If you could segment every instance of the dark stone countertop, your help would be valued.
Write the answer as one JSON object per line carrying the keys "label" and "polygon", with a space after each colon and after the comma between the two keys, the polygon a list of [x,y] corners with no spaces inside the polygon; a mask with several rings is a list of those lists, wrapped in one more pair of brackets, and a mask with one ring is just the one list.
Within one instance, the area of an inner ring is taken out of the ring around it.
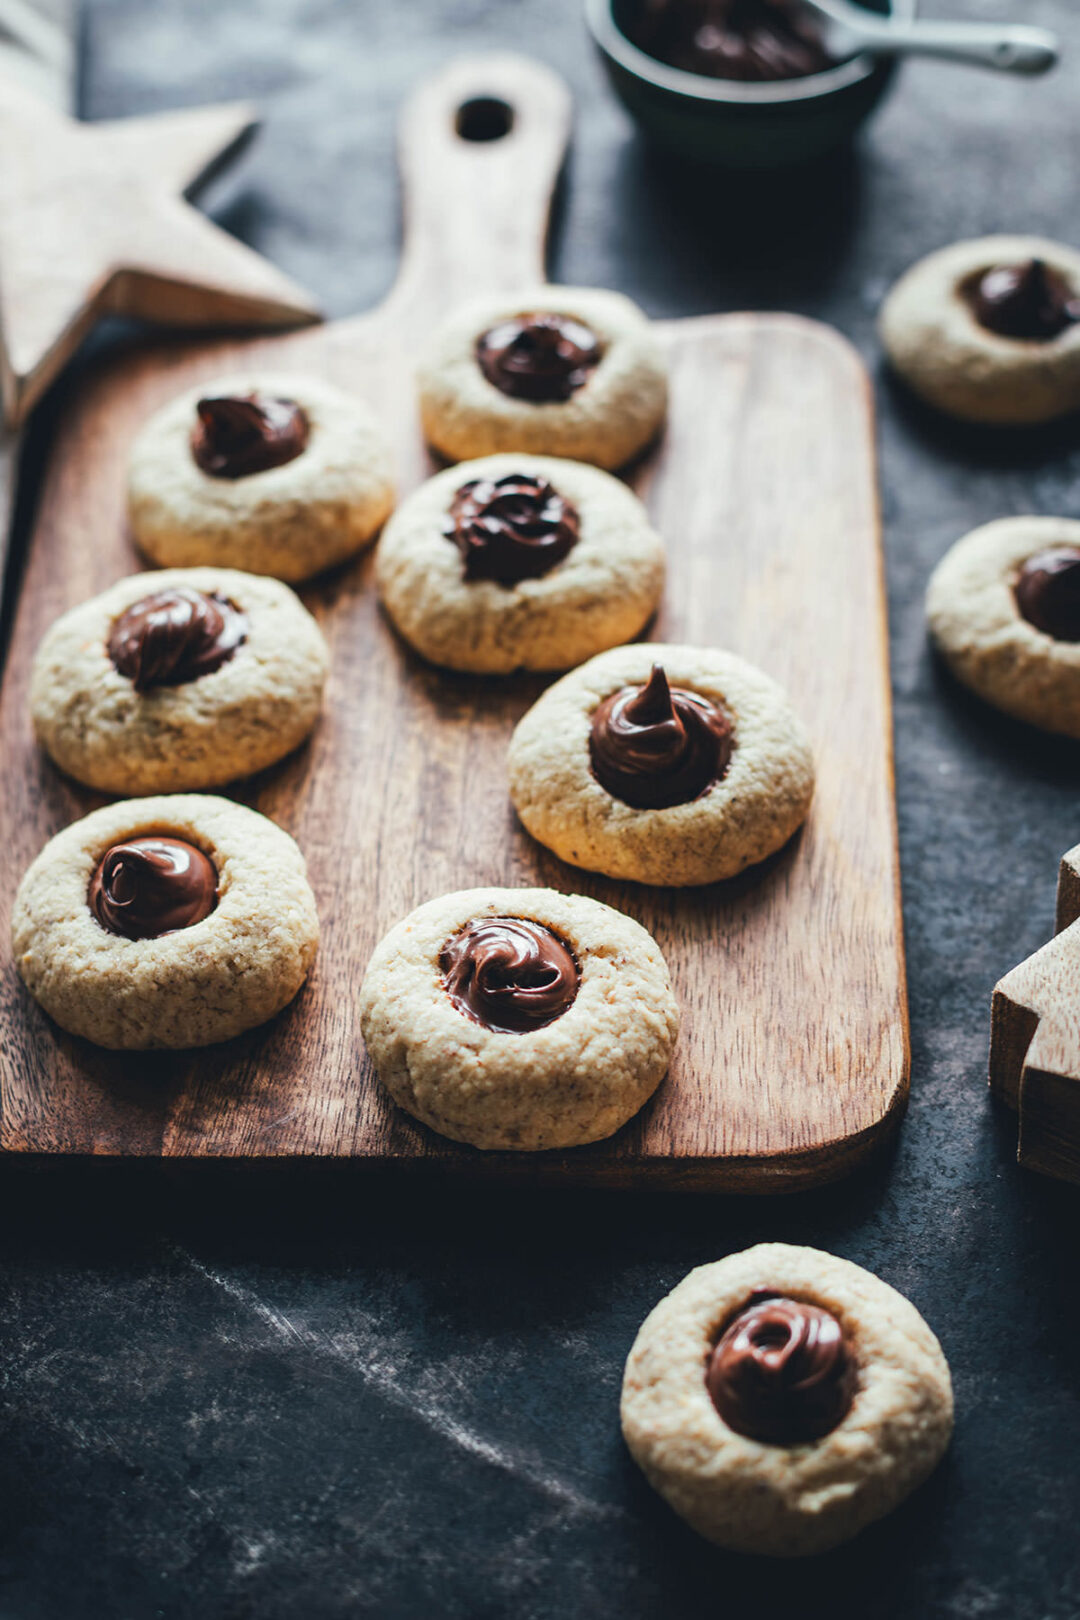
{"label": "dark stone countertop", "polygon": [[[469,1191],[449,1182],[381,1180],[329,1168],[286,1174],[237,1165],[201,1175],[147,1166],[4,1167],[0,1257],[3,1292],[0,1611],[12,1620],[377,1616],[596,1617],[818,1614],[874,1620],[1073,1620],[1080,1611],[1080,1318],[1076,1290],[1078,1193],[1018,1171],[1012,1122],[991,1109],[985,1086],[989,990],[998,976],[1049,936],[1057,859],[1079,836],[1080,748],[1029,735],[959,695],[926,652],[920,599],[932,563],[968,527],[1007,512],[1078,513],[1080,468],[1076,423],[1054,434],[982,436],[934,421],[880,375],[872,321],[883,291],[915,256],[958,236],[1015,228],[1074,238],[1080,17],[1068,0],[951,0],[951,14],[1023,18],[1062,30],[1069,64],[1037,85],[929,65],[909,66],[857,156],[781,199],[717,178],[702,189],[644,150],[602,82],[572,0],[282,0],[149,6],[138,0],[96,0],[88,7],[83,106],[91,118],[251,94],[266,108],[263,136],[206,199],[214,214],[345,313],[376,302],[394,274],[398,220],[392,148],[395,109],[410,83],[449,53],[504,43],[549,61],[573,83],[579,114],[551,268],[555,279],[621,287],[657,316],[755,306],[792,308],[834,322],[860,346],[877,375],[895,679],[900,819],[914,1052],[912,1104],[895,1152],[870,1172],[817,1195],[768,1200]],[[959,1425],[949,1460],[917,1498],[854,1545],[814,1564],[768,1565],[721,1556],[683,1529],[636,1475],[618,1436],[617,1393],[623,1359],[643,1315],[691,1266],[766,1236],[815,1243],[865,1264],[910,1295],[940,1336],[954,1371]]]}

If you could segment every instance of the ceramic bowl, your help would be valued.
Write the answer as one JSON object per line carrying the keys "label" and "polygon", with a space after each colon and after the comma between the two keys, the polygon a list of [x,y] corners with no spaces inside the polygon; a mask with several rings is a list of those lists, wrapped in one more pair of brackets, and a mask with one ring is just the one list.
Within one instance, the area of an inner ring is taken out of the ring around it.
{"label": "ceramic bowl", "polygon": [[[713,78],[672,68],[654,59],[632,43],[622,29],[635,0],[584,0],[585,19],[619,98],[650,139],[679,156],[732,169],[769,169],[812,161],[845,142],[879,102],[897,68],[894,59],[858,55],[818,74],[780,82],[748,83]],[[868,0],[867,8],[909,20],[915,15],[918,0]]]}

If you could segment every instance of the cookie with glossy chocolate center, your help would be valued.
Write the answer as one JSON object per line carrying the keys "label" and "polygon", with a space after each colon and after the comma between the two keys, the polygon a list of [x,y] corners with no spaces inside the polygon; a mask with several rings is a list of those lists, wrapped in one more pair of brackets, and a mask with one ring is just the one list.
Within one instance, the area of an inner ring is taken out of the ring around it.
{"label": "cookie with glossy chocolate center", "polygon": [[779,850],[793,835],[809,811],[815,777],[808,735],[780,686],[744,660],[718,649],[636,643],[594,657],[548,688],[516,726],[508,753],[509,794],[526,830],[566,862],[613,877],[666,886],[703,885],[731,877]]}
{"label": "cookie with glossy chocolate center", "polygon": [[206,568],[133,575],[62,615],[47,631],[34,657],[29,702],[37,739],[63,771],[100,791],[124,795],[208,788],[230,782],[273,765],[302,743],[318,719],[329,660],[325,641],[313,617],[289,588],[278,581],[229,570]]}
{"label": "cookie with glossy chocolate center", "polygon": [[390,930],[371,956],[360,993],[362,1029],[370,1058],[384,1087],[399,1106],[441,1135],[484,1149],[522,1151],[569,1147],[607,1137],[632,1117],[657,1087],[669,1067],[679,1016],[665,962],[653,938],[632,919],[594,900],[543,889],[479,889],[448,895],[422,905]]}
{"label": "cookie with glossy chocolate center", "polygon": [[599,289],[537,286],[514,299],[488,298],[473,300],[454,313],[428,344],[418,371],[421,419],[427,441],[449,460],[467,460],[513,450],[589,462],[615,471],[655,438],[664,418],[668,394],[662,352],[643,313],[625,296]]}
{"label": "cookie with glossy chocolate center", "polygon": [[657,607],[664,579],[664,549],[641,502],[619,479],[585,464],[516,452],[460,464],[429,479],[404,501],[385,527],[376,556],[376,580],[382,601],[399,633],[427,660],[448,668],[486,674],[508,674],[517,669],[562,670],[639,633]]}
{"label": "cookie with glossy chocolate center", "polygon": [[361,400],[315,377],[240,374],[207,382],[164,405],[145,425],[132,447],[128,478],[128,510],[135,543],[156,564],[169,567],[222,566],[299,582],[340,563],[370,544],[394,504],[394,473],[389,443],[372,411]]}
{"label": "cookie with glossy chocolate center", "polygon": [[938,651],[958,680],[989,704],[1022,721],[1048,731],[1080,739],[1080,522],[1064,518],[1024,516],[1002,519],[980,527],[955,543],[937,566],[927,587],[926,610],[930,632]]}
{"label": "cookie with glossy chocolate center", "polygon": [[653,1309],[639,1331],[626,1363],[620,1404],[623,1433],[632,1455],[653,1487],[698,1533],[728,1550],[789,1558],[826,1552],[896,1508],[931,1472],[946,1449],[952,1431],[953,1403],[949,1369],[935,1336],[915,1308],[891,1287],[857,1265],[811,1248],[768,1242],[695,1269]]}
{"label": "cookie with glossy chocolate center", "polygon": [[971,422],[1016,425],[1044,422],[1080,409],[1080,251],[1039,237],[997,236],[955,243],[920,260],[900,278],[883,303],[879,324],[882,341],[893,366],[915,393],[940,410]]}
{"label": "cookie with glossy chocolate center", "polygon": [[45,846],[21,880],[12,911],[12,952],[25,986],[61,1029],[115,1050],[184,1049],[227,1040],[271,1018],[295,996],[311,968],[318,944],[318,918],[302,855],[291,837],[267,818],[234,802],[209,795],[175,794],[113,803],[68,826]]}

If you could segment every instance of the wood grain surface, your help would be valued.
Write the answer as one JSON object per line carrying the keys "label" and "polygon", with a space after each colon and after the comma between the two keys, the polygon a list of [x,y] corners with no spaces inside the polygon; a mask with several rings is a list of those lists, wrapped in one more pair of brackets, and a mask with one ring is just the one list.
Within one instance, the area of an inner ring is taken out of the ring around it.
{"label": "wood grain surface", "polygon": [[[652,637],[732,646],[783,681],[811,729],[820,779],[808,826],[772,863],[732,883],[693,891],[652,890],[590,877],[559,863],[523,834],[506,797],[504,755],[512,725],[544,686],[537,678],[486,681],[427,668],[397,640],[376,605],[370,556],[302,592],[330,639],[333,662],[324,715],[312,742],[272,772],[235,790],[295,834],[306,855],[324,926],[320,956],[309,986],[276,1022],[226,1046],[188,1054],[110,1055],[64,1036],[36,1008],[4,961],[0,1014],[4,1146],[11,1151],[200,1156],[342,1156],[554,1180],[769,1191],[826,1181],[856,1164],[897,1123],[907,1091],[908,1048],[893,795],[886,637],[869,386],[856,354],[832,331],[792,317],[731,316],[664,323],[673,399],[665,440],[633,476],[669,546],[669,586]],[[370,400],[396,434],[403,491],[431,471],[417,428],[411,375],[417,344],[459,298],[481,290],[507,291],[540,277],[549,202],[570,126],[567,91],[546,69],[509,56],[455,62],[416,93],[401,119],[406,241],[399,282],[378,312],[323,328],[240,346],[143,348],[96,374],[73,406],[56,447],[23,588],[0,713],[0,929],[6,940],[11,897],[25,866],[50,835],[99,801],[59,775],[34,747],[27,716],[27,672],[36,642],[55,615],[139,566],[122,518],[129,443],[148,412],[189,383],[243,359],[322,374]],[[549,884],[606,899],[653,930],[670,962],[685,1021],[672,1072],[642,1114],[609,1142],[563,1154],[485,1155],[444,1142],[392,1109],[378,1089],[362,1048],[355,996],[372,945],[416,903],[451,889],[494,883]],[[460,107],[493,96],[514,109],[510,134],[484,143],[458,137]]]}
{"label": "wood grain surface", "polygon": [[1080,1181],[1080,844],[1062,857],[1058,881],[1055,938],[1001,979],[993,991],[989,1082],[996,1095],[1019,1114],[1018,1161],[1024,1166],[1064,1180]]}

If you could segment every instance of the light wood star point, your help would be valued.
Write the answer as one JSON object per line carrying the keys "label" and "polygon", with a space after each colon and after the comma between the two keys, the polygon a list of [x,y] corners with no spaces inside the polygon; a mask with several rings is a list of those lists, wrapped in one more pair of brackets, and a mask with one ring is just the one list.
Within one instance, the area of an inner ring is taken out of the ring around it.
{"label": "light wood star point", "polygon": [[11,425],[23,420],[89,331],[104,315],[129,315],[167,326],[281,328],[318,321],[321,312],[304,290],[250,248],[228,235],[185,201],[185,195],[240,146],[255,125],[253,109],[244,104],[213,106],[94,124],[78,124],[15,85],[0,86],[0,366],[5,418]]}
{"label": "light wood star point", "polygon": [[1063,856],[1059,872],[1055,937],[1000,980],[993,994],[989,1077],[992,1091],[1019,1114],[1018,1161],[1023,1165],[1063,1180],[1080,1181],[1080,844]]}

